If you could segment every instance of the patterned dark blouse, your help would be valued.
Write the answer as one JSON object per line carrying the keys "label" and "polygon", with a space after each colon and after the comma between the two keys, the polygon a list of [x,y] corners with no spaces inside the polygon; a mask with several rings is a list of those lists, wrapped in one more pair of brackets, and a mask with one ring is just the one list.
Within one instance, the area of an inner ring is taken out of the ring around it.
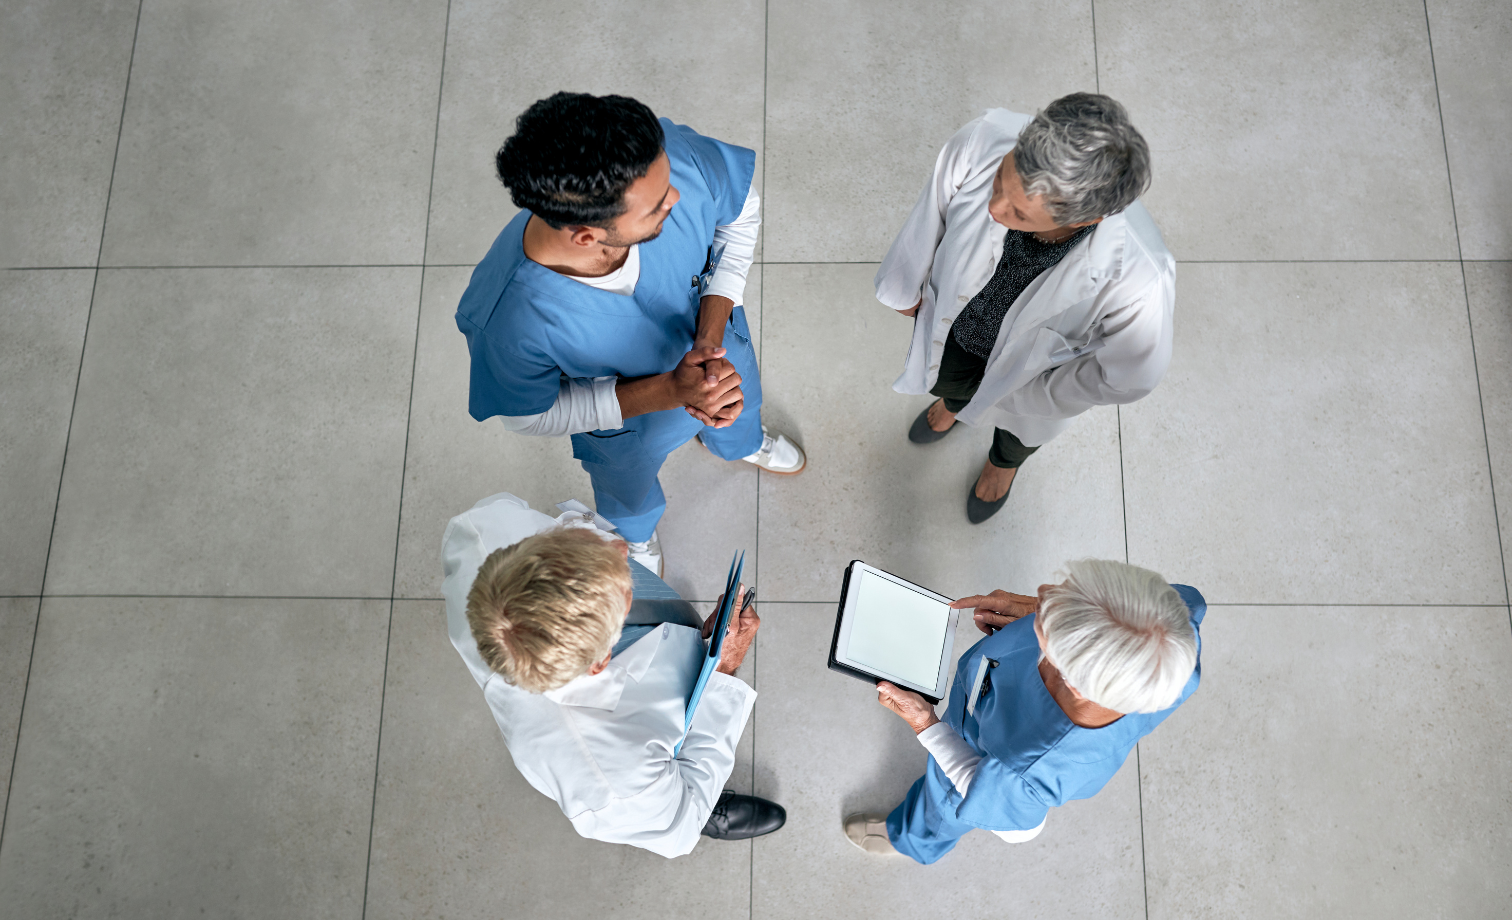
{"label": "patterned dark blouse", "polygon": [[1008,230],[1005,237],[1002,257],[992,277],[985,286],[963,309],[954,323],[953,332],[956,340],[967,352],[982,358],[989,357],[1007,313],[1028,285],[1038,276],[1058,263],[1093,227],[1088,225],[1066,240],[1056,243],[1043,243],[1028,232]]}

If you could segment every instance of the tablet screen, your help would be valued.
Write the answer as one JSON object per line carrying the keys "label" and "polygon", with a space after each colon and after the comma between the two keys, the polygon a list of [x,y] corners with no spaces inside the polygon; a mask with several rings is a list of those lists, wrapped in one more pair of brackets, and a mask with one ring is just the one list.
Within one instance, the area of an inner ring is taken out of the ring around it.
{"label": "tablet screen", "polygon": [[858,597],[851,616],[846,658],[881,674],[892,675],[917,686],[934,687],[939,673],[951,612],[948,605],[862,568],[859,572]]}

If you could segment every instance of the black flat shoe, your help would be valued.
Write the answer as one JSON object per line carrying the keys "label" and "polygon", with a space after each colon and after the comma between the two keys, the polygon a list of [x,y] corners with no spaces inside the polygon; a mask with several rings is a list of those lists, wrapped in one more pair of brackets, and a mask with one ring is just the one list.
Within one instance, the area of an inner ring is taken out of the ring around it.
{"label": "black flat shoe", "polygon": [[968,520],[973,524],[979,524],[989,519],[1003,507],[1012,491],[1013,482],[1016,482],[1017,474],[1015,473],[1014,480],[1010,482],[1009,489],[998,500],[990,502],[979,499],[975,493],[975,483],[973,483],[967,499],[967,512]]}
{"label": "black flat shoe", "polygon": [[747,839],[771,833],[784,826],[786,816],[785,809],[776,803],[757,797],[738,794],[726,789],[721,795],[701,834],[714,839],[735,840]]}
{"label": "black flat shoe", "polygon": [[[908,434],[908,441],[918,444],[927,444],[937,442],[946,436],[951,429],[941,432],[933,430],[930,426],[927,418],[930,406],[926,408],[913,422]],[[953,421],[951,428],[956,425]]]}

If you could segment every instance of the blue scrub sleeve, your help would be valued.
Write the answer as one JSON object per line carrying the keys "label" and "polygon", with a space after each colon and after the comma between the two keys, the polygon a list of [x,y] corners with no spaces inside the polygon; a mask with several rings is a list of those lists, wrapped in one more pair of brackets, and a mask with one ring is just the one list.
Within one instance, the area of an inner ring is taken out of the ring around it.
{"label": "blue scrub sleeve", "polygon": [[741,214],[752,183],[755,161],[754,151],[722,142],[702,135],[685,125],[678,125],[663,117],[662,121],[667,145],[682,144],[705,181],[715,205],[716,223],[722,225],[733,223]]}
{"label": "blue scrub sleeve", "polygon": [[507,348],[459,314],[456,319],[459,328],[466,338],[471,356],[469,399],[469,414],[479,422],[494,416],[528,416],[546,412],[554,405],[560,390],[561,371],[550,357],[532,353],[524,348]]}

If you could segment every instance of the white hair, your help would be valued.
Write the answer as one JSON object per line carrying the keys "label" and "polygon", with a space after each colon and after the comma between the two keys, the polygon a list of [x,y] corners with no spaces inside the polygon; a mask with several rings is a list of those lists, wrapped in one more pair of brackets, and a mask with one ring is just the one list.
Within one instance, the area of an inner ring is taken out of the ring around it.
{"label": "white hair", "polygon": [[1174,705],[1197,665],[1197,639],[1186,604],[1160,574],[1117,561],[1088,559],[1067,563],[1065,583],[1047,589],[1037,618],[1045,640],[1045,654],[1071,687],[1092,702],[1120,713],[1160,711]]}
{"label": "white hair", "polygon": [[1054,101],[1022,128],[1012,153],[1025,193],[1031,197],[1044,196],[1047,212],[1062,226],[1096,220],[1126,209],[1150,186],[1150,152],[1144,137],[1133,127],[1123,106],[1108,96],[1088,93],[1074,93]]}

